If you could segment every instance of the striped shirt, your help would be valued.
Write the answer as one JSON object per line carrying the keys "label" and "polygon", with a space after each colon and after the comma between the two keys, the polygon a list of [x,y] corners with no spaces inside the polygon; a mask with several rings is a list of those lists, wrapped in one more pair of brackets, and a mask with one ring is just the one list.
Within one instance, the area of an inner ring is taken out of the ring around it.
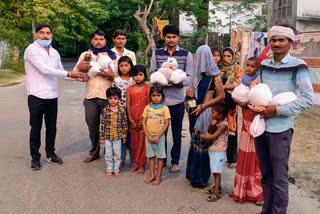
{"label": "striped shirt", "polygon": [[[188,79],[187,81],[183,82],[183,86],[188,86],[190,82],[190,79],[192,75],[192,69],[193,59],[192,54],[188,51],[184,49],[181,48],[177,45],[175,52],[173,52],[172,56],[170,56],[169,52],[167,51],[167,47],[156,49],[153,53],[151,58],[150,73],[151,74],[157,71],[161,66],[163,62],[167,61],[168,57],[174,57],[177,60],[178,64],[178,68],[186,72]],[[164,88],[165,102],[166,105],[170,106],[178,104],[184,102],[185,97],[184,90],[183,88],[169,87],[171,88]]]}
{"label": "striped shirt", "polygon": [[271,90],[273,96],[283,92],[292,92],[299,96],[297,100],[285,105],[281,105],[276,106],[276,115],[269,119],[265,119],[266,128],[265,130],[272,133],[279,133],[287,130],[293,127],[293,121],[294,117],[310,106],[315,103],[315,97],[307,66],[304,61],[291,56],[289,52],[276,66],[274,62],[274,58],[262,61],[260,68],[260,82],[267,84]]}
{"label": "striped shirt", "polygon": [[119,106],[116,112],[115,112],[111,110],[109,104],[107,107],[103,109],[103,111],[101,115],[100,124],[100,141],[104,141],[105,139],[114,141],[112,140],[124,139],[126,138],[128,129],[126,113],[124,109],[120,107]]}

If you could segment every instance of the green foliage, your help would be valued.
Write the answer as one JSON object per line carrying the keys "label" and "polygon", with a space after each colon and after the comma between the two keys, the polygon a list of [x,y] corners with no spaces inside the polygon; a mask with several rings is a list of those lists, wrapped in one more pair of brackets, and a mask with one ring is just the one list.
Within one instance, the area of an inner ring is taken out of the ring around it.
{"label": "green foliage", "polygon": [[[5,56],[5,60],[3,62],[2,68],[5,69],[11,69],[15,71],[16,72],[20,73],[24,73],[24,60],[22,58],[18,58],[17,62],[12,60],[13,56],[14,56],[13,51],[8,51]],[[11,50],[13,49],[8,49]]]}

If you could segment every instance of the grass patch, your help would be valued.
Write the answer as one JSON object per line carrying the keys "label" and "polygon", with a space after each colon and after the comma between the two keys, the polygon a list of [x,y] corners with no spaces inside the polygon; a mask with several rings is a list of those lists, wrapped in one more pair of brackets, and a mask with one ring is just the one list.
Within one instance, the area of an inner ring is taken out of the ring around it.
{"label": "grass patch", "polygon": [[0,84],[10,84],[21,78],[23,75],[24,77],[24,73],[20,72],[16,72],[11,69],[0,69]]}

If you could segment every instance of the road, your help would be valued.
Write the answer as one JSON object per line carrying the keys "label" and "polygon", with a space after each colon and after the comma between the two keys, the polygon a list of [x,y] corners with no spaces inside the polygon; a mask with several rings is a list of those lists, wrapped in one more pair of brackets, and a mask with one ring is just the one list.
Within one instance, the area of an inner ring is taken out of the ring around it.
{"label": "road", "polygon": [[[56,144],[56,153],[64,160],[64,164],[60,166],[44,162],[45,155],[44,146],[44,128],[42,134],[41,159],[42,169],[38,171],[32,171],[30,167],[30,160],[28,143],[29,133],[27,99],[24,82],[18,85],[7,87],[0,87],[0,104],[1,108],[0,121],[0,134],[1,138],[0,149],[0,213],[7,214],[12,213],[16,214],[21,213],[36,214],[44,213],[48,214],[55,213],[147,213],[257,213],[262,209],[252,203],[237,203],[227,196],[232,189],[235,170],[225,168],[222,174],[222,181],[223,197],[218,202],[208,203],[203,189],[196,189],[187,185],[185,178],[185,171],[188,147],[190,138],[187,133],[188,121],[186,116],[184,122],[184,134],[180,166],[182,171],[178,174],[170,174],[167,166],[163,173],[163,182],[158,186],[146,185],[143,181],[148,175],[147,171],[143,176],[128,172],[128,164],[122,169],[120,178],[106,178],[104,171],[104,160],[100,159],[89,164],[81,161],[87,154],[90,147],[87,128],[84,118],[84,108],[82,103],[85,95],[85,84],[80,82],[59,80],[59,107]],[[290,199],[288,213],[310,214],[319,212],[320,205],[318,200],[307,197],[307,193],[290,184]],[[64,65],[68,68],[73,67],[69,64]]]}

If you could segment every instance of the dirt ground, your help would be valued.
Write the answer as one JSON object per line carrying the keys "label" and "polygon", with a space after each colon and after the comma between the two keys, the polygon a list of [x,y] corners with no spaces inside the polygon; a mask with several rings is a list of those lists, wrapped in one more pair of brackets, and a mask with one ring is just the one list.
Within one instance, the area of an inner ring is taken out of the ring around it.
{"label": "dirt ground", "polygon": [[[320,134],[320,105],[315,105],[308,109],[296,117],[294,121],[294,131],[293,140],[291,146],[291,150],[289,164],[289,182],[296,185],[298,188],[302,188],[308,193],[310,198],[316,198],[320,203]],[[242,116],[240,112],[238,121],[239,127],[238,131],[240,133],[242,121]]]}

